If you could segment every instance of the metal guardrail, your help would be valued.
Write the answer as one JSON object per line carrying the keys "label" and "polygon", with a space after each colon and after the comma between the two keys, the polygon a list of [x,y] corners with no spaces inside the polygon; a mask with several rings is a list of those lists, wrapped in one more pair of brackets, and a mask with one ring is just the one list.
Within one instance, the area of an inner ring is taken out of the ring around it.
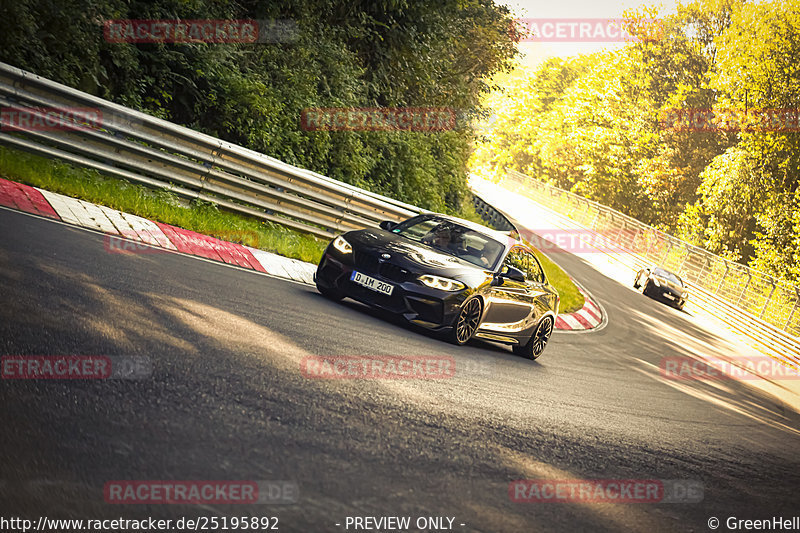
{"label": "metal guardrail", "polygon": [[398,221],[422,212],[417,207],[340,182],[253,151],[79,91],[4,63],[0,63],[0,108],[23,108],[42,119],[47,118],[46,109],[90,108],[99,112],[100,121],[89,124],[68,118],[60,119],[50,128],[18,128],[12,132],[0,130],[0,144],[95,169],[103,173],[150,187],[166,189],[185,199],[200,199],[214,203],[225,209],[277,223],[324,238],[344,231],[373,226],[385,219]]}
{"label": "metal guardrail", "polygon": [[511,221],[502,213],[486,202],[477,194],[473,193],[473,204],[477,213],[489,226],[501,231],[516,231],[517,229]]}
{"label": "metal guardrail", "polygon": [[514,171],[508,171],[503,184],[558,212],[602,236],[603,240],[616,243],[622,253],[614,256],[628,257],[628,266],[636,270],[652,265],[659,265],[676,272],[686,281],[693,301],[741,331],[784,356],[796,365],[800,364],[800,340],[795,334],[800,331],[800,294],[796,287],[744,266],[730,261],[664,233],[633,218],[595,202]]}

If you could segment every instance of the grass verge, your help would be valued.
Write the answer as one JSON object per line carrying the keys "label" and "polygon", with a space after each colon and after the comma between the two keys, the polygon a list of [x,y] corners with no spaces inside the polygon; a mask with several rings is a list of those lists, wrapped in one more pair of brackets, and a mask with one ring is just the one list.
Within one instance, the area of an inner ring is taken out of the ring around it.
{"label": "grass verge", "polygon": [[230,241],[237,241],[250,246],[316,264],[321,257],[327,242],[313,236],[301,233],[268,221],[261,221],[234,213],[219,210],[215,205],[202,201],[188,202],[165,190],[154,190],[116,178],[107,177],[92,169],[83,168],[9,148],[0,147],[0,176],[19,182],[109,207],[121,211]]}

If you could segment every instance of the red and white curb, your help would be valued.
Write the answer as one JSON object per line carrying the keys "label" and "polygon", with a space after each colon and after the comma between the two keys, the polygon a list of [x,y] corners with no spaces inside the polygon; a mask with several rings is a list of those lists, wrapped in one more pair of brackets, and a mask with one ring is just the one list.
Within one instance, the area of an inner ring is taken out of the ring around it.
{"label": "red and white curb", "polygon": [[141,251],[137,243],[220,262],[311,285],[317,265],[292,259],[243,245],[229,242],[166,224],[161,223],[70,197],[0,178],[0,205],[82,227],[102,232],[107,235],[106,245],[109,251],[123,253],[131,251]]}
{"label": "red and white curb", "polygon": [[592,330],[603,327],[606,322],[605,314],[601,307],[586,290],[579,286],[580,292],[584,295],[585,301],[584,305],[580,310],[566,314],[559,314],[555,323],[555,328],[559,330],[576,331]]}
{"label": "red and white curb", "polygon": [[57,220],[62,220],[38,189],[0,178],[0,205],[35,214],[41,216]]}

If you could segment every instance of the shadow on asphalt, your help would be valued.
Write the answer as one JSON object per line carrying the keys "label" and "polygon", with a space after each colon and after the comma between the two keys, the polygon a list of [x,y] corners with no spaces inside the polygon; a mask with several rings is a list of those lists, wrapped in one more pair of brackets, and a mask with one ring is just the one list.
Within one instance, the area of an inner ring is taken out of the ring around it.
{"label": "shadow on asphalt", "polygon": [[[680,523],[702,524],[714,509],[757,504],[760,512],[777,514],[789,487],[797,487],[798,470],[782,456],[729,440],[728,426],[747,429],[747,436],[790,445],[795,442],[744,418],[778,418],[765,398],[728,384],[691,383],[680,397],[658,374],[658,361],[665,355],[687,355],[724,346],[724,340],[693,326],[683,318],[586,272],[587,286],[604,303],[612,321],[606,329],[593,334],[554,337],[541,365],[516,357],[507,348],[483,342],[459,348],[423,335],[407,335],[372,309],[353,303],[328,303],[312,289],[176,255],[120,256],[103,252],[102,236],[15,215],[0,214],[4,228],[0,250],[0,334],[2,354],[115,354],[152,356],[154,375],[146,380],[75,382],[40,380],[4,381],[0,390],[0,446],[2,450],[0,506],[17,515],[37,516],[45,510],[64,517],[119,517],[122,508],[104,503],[103,486],[109,480],[293,479],[301,486],[302,503],[279,509],[288,531],[318,531],[339,516],[403,513],[436,516],[451,510],[477,531],[521,531],[543,523],[540,529],[584,531],[631,529],[635,521],[619,522],[589,506],[526,506],[509,501],[509,481],[528,476],[605,476],[626,479],[648,477],[702,479],[712,488],[703,507],[681,506]],[[460,354],[489,364],[485,374],[438,382],[386,383],[306,379],[297,361],[306,355],[399,352]],[[653,428],[678,426],[687,432],[688,448],[635,433],[637,423]],[[124,511],[176,517],[198,514],[198,506],[176,504]],[[705,429],[679,417],[708,416],[708,406],[722,405],[731,416]],[[244,507],[219,504],[213,512],[234,515]]]}
{"label": "shadow on asphalt", "polygon": [[496,353],[510,356],[516,359],[537,365],[537,362],[515,354],[509,346],[480,339],[472,339],[464,346],[458,346],[448,341],[443,332],[427,329],[408,322],[402,317],[390,312],[364,304],[348,298],[338,302],[331,301],[320,294],[319,296],[330,303],[340,305],[352,310],[389,323],[410,332],[442,343],[455,349],[465,349],[469,346]]}

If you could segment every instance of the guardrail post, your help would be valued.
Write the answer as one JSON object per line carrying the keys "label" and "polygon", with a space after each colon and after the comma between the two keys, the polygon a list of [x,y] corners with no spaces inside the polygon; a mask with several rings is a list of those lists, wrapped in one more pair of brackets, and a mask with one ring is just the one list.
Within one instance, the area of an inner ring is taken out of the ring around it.
{"label": "guardrail post", "polygon": [[677,270],[679,272],[681,272],[686,262],[690,256],[691,255],[691,251],[690,251],[687,246],[686,254]]}
{"label": "guardrail post", "polygon": [[674,244],[670,241],[668,241],[669,247],[668,245],[667,250],[660,262],[662,265],[666,265],[666,260]]}
{"label": "guardrail post", "polygon": [[651,233],[646,233],[646,234],[648,238],[647,248],[644,254],[645,258],[649,259],[652,248],[656,240],[655,236]]}
{"label": "guardrail post", "polygon": [[623,218],[620,224],[616,239],[618,243],[623,244],[626,249],[631,249],[632,247],[631,233],[629,229],[627,220]]}
{"label": "guardrail post", "polygon": [[[625,231],[626,227],[626,223],[624,219],[622,219],[618,229],[617,234],[615,238],[618,243],[623,243],[623,232]],[[624,242],[625,246],[627,247],[629,246],[627,242]]]}
{"label": "guardrail post", "polygon": [[594,230],[596,226],[595,226],[599,216],[599,210],[595,215],[595,216],[591,223],[590,224],[590,229],[592,229]]}
{"label": "guardrail post", "polygon": [[635,228],[635,232],[631,241],[630,250],[634,252],[638,252],[638,239],[641,232],[640,228],[636,227]]}
{"label": "guardrail post", "polygon": [[727,276],[730,270],[727,262],[723,263],[726,269],[726,270],[721,279],[720,282],[715,290],[714,294],[717,295]]}
{"label": "guardrail post", "polygon": [[710,271],[712,267],[710,258],[706,257],[704,262],[702,262],[701,267],[700,273],[698,275],[697,282],[700,283],[705,273],[706,267],[708,267]]}
{"label": "guardrail post", "polygon": [[786,323],[782,329],[787,330],[789,327],[800,302],[800,291],[796,290],[796,298],[795,303],[791,311]]}
{"label": "guardrail post", "polygon": [[742,298],[746,292],[752,279],[752,275],[748,272],[748,279],[745,285],[738,298],[737,297],[736,307],[740,307],[740,303]]}
{"label": "guardrail post", "polygon": [[759,316],[760,319],[762,319],[764,315],[777,286],[774,280],[771,280],[772,286],[769,296],[767,298],[765,303]]}

